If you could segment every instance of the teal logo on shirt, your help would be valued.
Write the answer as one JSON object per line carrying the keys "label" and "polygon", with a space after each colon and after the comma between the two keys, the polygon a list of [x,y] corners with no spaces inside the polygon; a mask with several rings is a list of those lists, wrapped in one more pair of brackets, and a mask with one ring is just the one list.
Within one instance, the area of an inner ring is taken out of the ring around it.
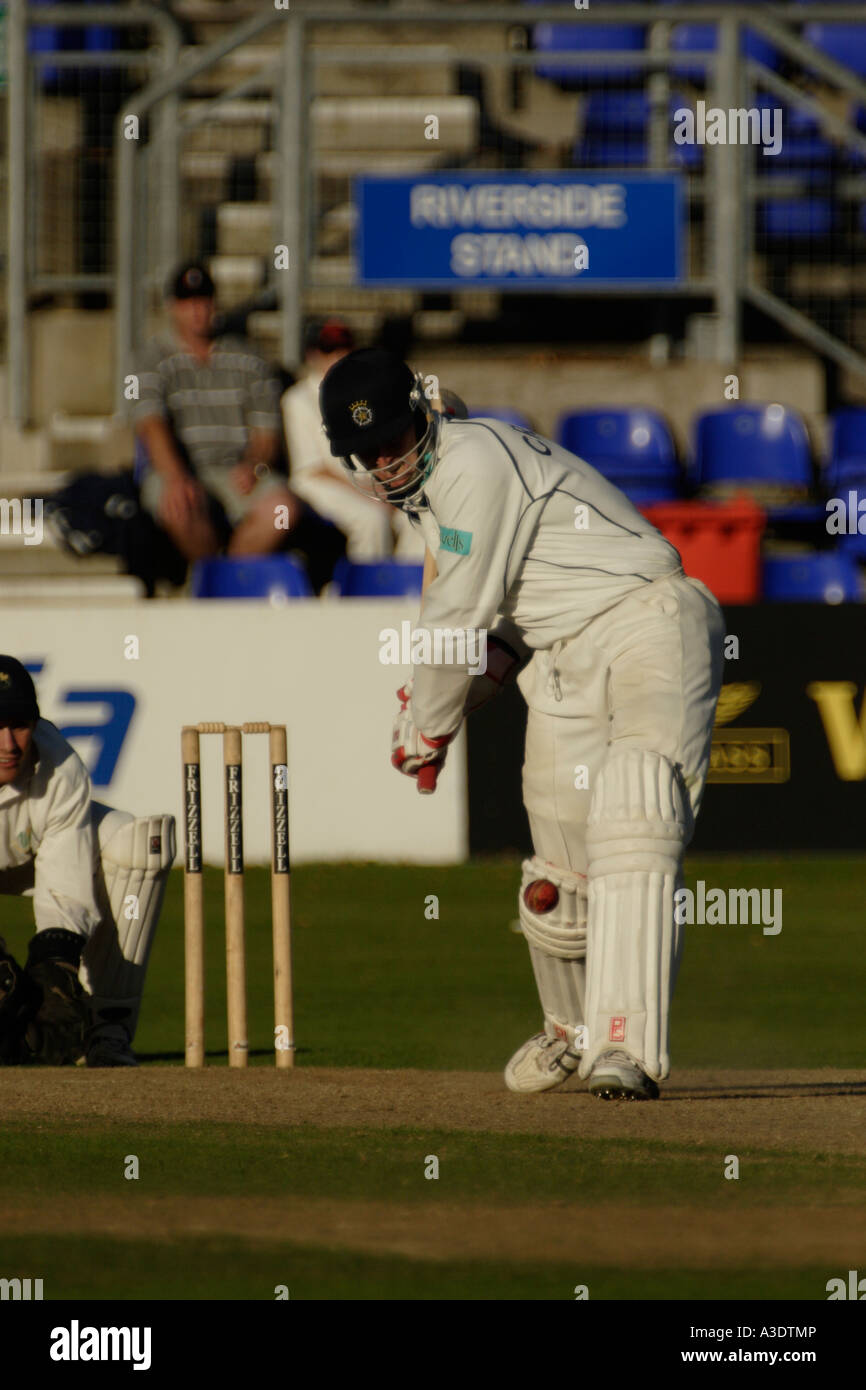
{"label": "teal logo on shirt", "polygon": [[440,527],[440,549],[460,555],[466,555],[470,552],[473,533],[460,530],[456,528]]}

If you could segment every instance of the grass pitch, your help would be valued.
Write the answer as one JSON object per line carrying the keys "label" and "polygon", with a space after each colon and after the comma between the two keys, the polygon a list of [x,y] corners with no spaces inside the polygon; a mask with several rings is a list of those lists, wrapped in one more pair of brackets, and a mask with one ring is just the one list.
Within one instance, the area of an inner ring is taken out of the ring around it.
{"label": "grass pitch", "polygon": [[[251,1078],[227,1069],[221,874],[207,874],[207,1078],[183,1073],[182,875],[174,872],[153,955],[137,1044],[141,1073],[0,1072],[0,1136],[5,1216],[0,1216],[0,1276],[43,1277],[48,1297],[270,1298],[284,1285],[292,1298],[574,1298],[576,1285],[588,1284],[591,1298],[824,1298],[826,1279],[845,1273],[859,1238],[866,1187],[863,1129],[866,1074],[861,1018],[866,972],[862,940],[863,858],[802,856],[797,859],[692,860],[688,886],[782,889],[782,931],[773,937],[754,926],[689,926],[673,1016],[673,1071],[667,1100],[651,1106],[605,1106],[571,1086],[548,1097],[509,1097],[498,1074],[513,1049],[540,1025],[525,942],[507,927],[516,915],[517,864],[498,860],[445,869],[356,865],[302,867],[292,875],[298,1075],[274,1075],[268,872],[246,874]],[[33,929],[29,901],[2,899],[2,934],[20,956]],[[723,1079],[719,1093],[675,1084],[679,1072],[703,1068]],[[794,1078],[799,1069],[834,1068],[832,1084]],[[599,1240],[592,1215],[602,1210],[620,1240]],[[767,1071],[793,1078],[768,1090],[747,1078]],[[657,1243],[639,1236],[652,1215],[661,1216]],[[432,1073],[467,1074],[467,1091],[444,1076],[431,1088]],[[731,1153],[740,1159],[740,1178],[723,1177]],[[141,1161],[138,1179],[123,1176],[129,1154]],[[437,1181],[424,1178],[430,1155],[442,1165]],[[197,1105],[199,1095],[225,1102],[211,1112]],[[484,1105],[467,1105],[474,1084]]]}

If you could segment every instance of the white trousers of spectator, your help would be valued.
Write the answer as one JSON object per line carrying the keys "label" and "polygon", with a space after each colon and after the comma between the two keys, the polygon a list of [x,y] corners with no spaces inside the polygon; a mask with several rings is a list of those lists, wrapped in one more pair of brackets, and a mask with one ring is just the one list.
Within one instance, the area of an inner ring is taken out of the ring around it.
{"label": "white trousers of spectator", "polygon": [[410,562],[423,563],[425,555],[426,546],[423,534],[412,526],[407,515],[402,510],[394,510],[394,520],[396,539],[394,550],[395,557],[403,561]]}
{"label": "white trousers of spectator", "polygon": [[354,561],[374,561],[389,557],[393,551],[392,514],[388,505],[366,497],[335,478],[309,477],[301,472],[291,476],[290,486],[324,518],[332,522],[347,536],[347,556]]}

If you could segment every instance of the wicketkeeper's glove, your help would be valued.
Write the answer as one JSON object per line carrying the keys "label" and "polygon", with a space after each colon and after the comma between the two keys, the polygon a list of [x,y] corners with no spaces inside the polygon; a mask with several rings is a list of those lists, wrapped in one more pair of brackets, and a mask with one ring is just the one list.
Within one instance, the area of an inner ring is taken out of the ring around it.
{"label": "wicketkeeper's glove", "polygon": [[445,759],[447,746],[453,739],[453,733],[439,738],[429,738],[422,734],[413,721],[411,710],[411,680],[397,692],[401,707],[393,726],[391,762],[401,773],[416,778],[419,793],[431,794],[435,790],[439,771]]}
{"label": "wicketkeeper's glove", "polygon": [[25,1035],[42,1002],[42,992],[6,950],[4,941],[0,937],[0,1066],[20,1065],[33,1058],[25,1042]]}
{"label": "wicketkeeper's glove", "polygon": [[41,1004],[26,1032],[26,1041],[35,1061],[54,1066],[74,1064],[84,1053],[85,1033],[89,1023],[88,999],[78,979],[81,956],[86,939],[79,934],[59,928],[36,933],[29,944],[26,975],[41,992]]}

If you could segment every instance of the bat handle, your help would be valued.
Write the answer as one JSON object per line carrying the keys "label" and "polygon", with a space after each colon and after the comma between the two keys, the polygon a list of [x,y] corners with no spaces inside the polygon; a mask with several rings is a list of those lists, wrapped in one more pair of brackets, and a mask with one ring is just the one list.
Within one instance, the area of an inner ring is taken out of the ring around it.
{"label": "bat handle", "polygon": [[430,763],[422,766],[418,772],[417,781],[418,792],[422,794],[432,794],[436,789],[439,770],[439,765]]}

